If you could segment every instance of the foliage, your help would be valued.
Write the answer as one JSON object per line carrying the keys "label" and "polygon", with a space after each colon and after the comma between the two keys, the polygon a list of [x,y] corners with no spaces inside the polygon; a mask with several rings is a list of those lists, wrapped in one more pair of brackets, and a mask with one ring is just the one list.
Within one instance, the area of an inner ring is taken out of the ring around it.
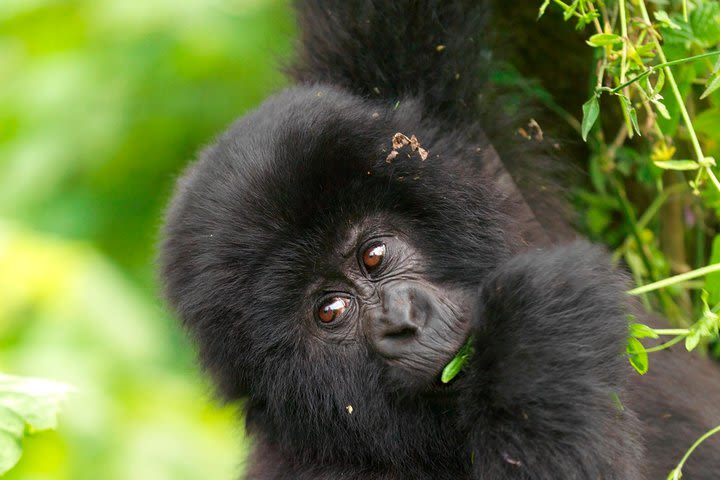
{"label": "foliage", "polygon": [[284,0],[205,0],[134,2],[119,0],[4,0],[0,2],[0,258],[0,369],[13,374],[53,378],[76,387],[64,405],[57,431],[41,432],[24,440],[22,460],[4,478],[29,480],[162,479],[235,478],[242,466],[236,463],[245,446],[230,408],[217,408],[195,367],[192,350],[176,323],[165,313],[155,286],[153,258],[159,219],[178,172],[213,135],[284,82],[271,59],[290,50],[292,15]]}
{"label": "foliage", "polygon": [[[629,293],[640,295],[647,309],[659,309],[680,328],[656,329],[632,322],[626,351],[631,364],[642,375],[650,368],[650,354],[684,341],[687,350],[718,343],[720,322],[720,241],[718,217],[720,210],[720,182],[715,159],[720,152],[720,3],[715,0],[617,0],[613,1],[577,0],[570,2],[545,0],[540,7],[541,17],[553,5],[569,20],[574,19],[578,29],[591,29],[587,44],[594,49],[597,67],[578,131],[590,146],[591,156],[588,168],[593,189],[577,193],[586,206],[586,227],[590,235],[615,247],[615,259],[624,259],[639,286]],[[668,478],[680,479],[684,462],[701,441],[720,430],[720,426],[707,433],[693,445]],[[639,339],[656,339],[668,335],[672,339],[646,348]]]}
{"label": "foliage", "polygon": [[442,383],[449,383],[459,374],[472,356],[474,352],[473,342],[475,338],[471,335],[453,358],[443,370],[441,376]]}
{"label": "foliage", "polygon": [[24,436],[40,431],[57,428],[57,414],[61,403],[69,391],[69,387],[61,383],[38,379],[23,378],[0,374],[0,475],[4,474],[14,466],[20,458],[22,451],[21,442]]}
{"label": "foliage", "polygon": [[[588,168],[593,189],[578,193],[587,207],[585,226],[591,235],[616,247],[616,257],[625,259],[639,285],[658,281],[672,273],[682,274],[707,265],[713,256],[720,258],[715,240],[720,196],[720,184],[715,173],[715,157],[720,149],[720,93],[717,80],[720,64],[720,3],[714,1],[674,2],[617,1],[609,3],[579,0],[569,3],[557,1],[544,3],[543,10],[551,3],[563,11],[566,19],[576,18],[578,28],[590,27],[594,32],[586,43],[595,50],[597,62],[594,85],[589,99],[583,107],[582,136],[588,140],[592,154]],[[657,305],[670,318],[680,325],[690,325],[702,312],[701,289],[706,287],[712,304],[720,302],[718,276],[708,275],[704,281],[665,284],[650,297],[647,290],[640,291],[647,306]]]}

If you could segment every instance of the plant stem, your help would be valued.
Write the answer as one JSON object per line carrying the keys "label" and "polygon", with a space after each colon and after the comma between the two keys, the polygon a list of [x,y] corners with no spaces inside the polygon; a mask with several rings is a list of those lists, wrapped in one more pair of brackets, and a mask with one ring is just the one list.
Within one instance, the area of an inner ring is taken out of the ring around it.
{"label": "plant stem", "polygon": [[654,332],[659,335],[686,335],[688,334],[690,330],[688,329],[653,329]]}
{"label": "plant stem", "polygon": [[645,353],[651,353],[663,350],[668,348],[678,343],[684,339],[687,335],[679,335],[668,341],[668,342],[649,348],[645,348]]}
{"label": "plant stem", "polygon": [[[666,69],[666,74],[670,77],[669,71],[668,67],[674,66],[695,61],[704,58],[720,55],[720,50],[717,50],[681,59],[670,61],[666,61],[664,54],[660,55],[660,49],[658,54],[663,62],[657,65],[650,66],[644,71],[631,79],[626,81],[620,85],[611,89],[609,88],[603,88],[602,91],[607,91],[608,93],[615,94],[632,84],[651,74],[660,69]],[[671,86],[674,82],[674,77],[671,84]]]}
{"label": "plant stem", "polygon": [[[565,11],[569,10],[570,7],[571,6],[560,0],[553,0],[556,4],[563,8],[564,12]],[[573,15],[579,18],[582,18],[582,15],[576,11],[572,13],[574,14]]]}
{"label": "plant stem", "polygon": [[706,275],[720,270],[720,263],[716,263],[692,271],[677,275],[630,290],[627,293],[631,295],[637,295],[680,283],[684,281]]}
{"label": "plant stem", "polygon": [[680,478],[679,474],[688,458],[699,445],[704,441],[711,436],[720,432],[720,425],[719,425],[704,434],[699,438],[693,444],[684,455],[679,463],[675,469],[678,473],[675,477]]}
{"label": "plant stem", "polygon": [[[593,22],[597,32],[599,33],[603,33],[603,29],[596,15],[593,19]],[[594,13],[595,13],[595,8],[592,2],[589,2],[588,5],[590,11]]]}
{"label": "plant stem", "polygon": [[627,25],[625,4],[625,0],[621,0],[618,2],[620,13],[621,33],[623,44],[621,63],[620,83],[623,84],[626,82],[627,65],[627,44],[629,40],[627,33]]}

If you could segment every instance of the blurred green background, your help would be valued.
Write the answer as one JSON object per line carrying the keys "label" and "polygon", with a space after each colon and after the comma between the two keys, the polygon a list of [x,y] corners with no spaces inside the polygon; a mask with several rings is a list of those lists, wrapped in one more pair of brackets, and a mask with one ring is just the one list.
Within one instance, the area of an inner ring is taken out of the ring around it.
{"label": "blurred green background", "polygon": [[196,369],[190,344],[162,304],[154,276],[154,253],[162,212],[180,170],[234,118],[285,84],[276,66],[290,51],[294,25],[287,2],[272,0],[0,0],[0,372],[62,380],[77,387],[61,414],[59,431],[38,434],[25,442],[25,453],[18,466],[8,474],[7,479],[156,479],[234,478],[241,471],[244,442],[232,408],[218,408],[210,387]]}

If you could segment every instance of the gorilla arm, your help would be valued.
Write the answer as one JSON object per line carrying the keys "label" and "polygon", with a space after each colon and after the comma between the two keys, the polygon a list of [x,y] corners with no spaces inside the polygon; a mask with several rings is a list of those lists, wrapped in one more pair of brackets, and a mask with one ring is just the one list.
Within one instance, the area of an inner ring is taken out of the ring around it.
{"label": "gorilla arm", "polygon": [[621,275],[611,269],[609,260],[600,249],[585,243],[576,244],[517,255],[497,269],[482,287],[476,321],[475,354],[467,368],[466,391],[461,402],[466,408],[464,421],[470,431],[474,476],[485,480],[504,479],[639,479],[639,452],[635,418],[617,402],[623,398],[624,380],[630,371],[622,355],[627,335],[627,323],[623,288],[626,283]]}

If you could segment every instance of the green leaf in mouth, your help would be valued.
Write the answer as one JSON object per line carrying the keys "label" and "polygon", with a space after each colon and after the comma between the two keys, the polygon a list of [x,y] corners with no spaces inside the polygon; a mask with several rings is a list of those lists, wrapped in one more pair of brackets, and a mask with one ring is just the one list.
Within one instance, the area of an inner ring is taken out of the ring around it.
{"label": "green leaf in mouth", "polygon": [[471,335],[450,362],[444,367],[441,377],[441,382],[446,384],[458,375],[474,352],[473,343],[473,336]]}

